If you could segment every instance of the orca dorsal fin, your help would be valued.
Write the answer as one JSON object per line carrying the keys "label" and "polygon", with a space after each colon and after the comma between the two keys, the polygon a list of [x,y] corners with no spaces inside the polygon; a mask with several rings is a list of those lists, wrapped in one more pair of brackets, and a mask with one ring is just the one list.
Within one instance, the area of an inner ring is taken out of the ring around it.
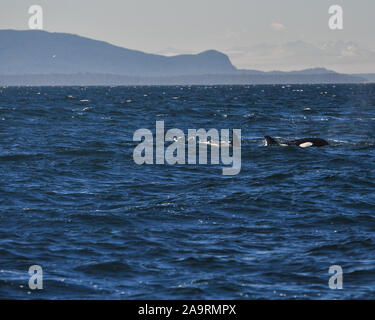
{"label": "orca dorsal fin", "polygon": [[265,136],[266,144],[266,146],[276,145],[280,145],[279,144],[276,140],[269,136]]}

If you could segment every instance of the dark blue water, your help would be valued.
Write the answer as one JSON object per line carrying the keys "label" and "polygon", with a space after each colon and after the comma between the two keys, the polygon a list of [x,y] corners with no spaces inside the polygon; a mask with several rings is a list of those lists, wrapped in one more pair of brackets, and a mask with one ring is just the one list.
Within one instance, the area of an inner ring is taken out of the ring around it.
{"label": "dark blue water", "polygon": [[[0,298],[175,299],[242,299],[265,298],[270,299],[375,298],[375,171],[375,85],[327,85],[190,87],[46,87],[0,88]],[[165,120],[166,129],[242,128],[242,171],[236,176],[222,176],[221,165],[135,165],[132,155],[135,144],[132,140],[134,131],[142,127],[155,131],[155,120]],[[329,141],[330,146],[322,148],[264,147],[263,135],[289,139],[321,136]],[[41,265],[44,273],[44,290],[30,291],[28,269],[33,264]],[[328,269],[332,265],[340,265],[344,273],[343,290],[330,290]]]}

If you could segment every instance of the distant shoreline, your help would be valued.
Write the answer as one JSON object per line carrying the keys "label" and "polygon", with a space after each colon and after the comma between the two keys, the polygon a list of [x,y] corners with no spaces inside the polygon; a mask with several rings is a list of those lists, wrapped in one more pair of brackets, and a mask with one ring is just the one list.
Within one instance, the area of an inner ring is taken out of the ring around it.
{"label": "distant shoreline", "polygon": [[320,67],[293,71],[274,71],[244,70],[236,68],[227,55],[216,50],[207,50],[197,54],[184,54],[173,56],[167,56],[152,54],[116,46],[109,43],[66,33],[54,33],[37,30],[16,31],[12,30],[0,30],[0,42],[3,48],[0,63],[0,86],[41,85],[112,85],[242,85],[265,84],[303,84],[338,83],[364,83],[375,80],[375,74],[346,74]]}
{"label": "distant shoreline", "polygon": [[272,74],[250,75],[232,74],[210,75],[194,75],[180,76],[158,77],[137,77],[121,75],[107,74],[69,74],[23,75],[0,75],[0,85],[3,86],[129,86],[140,85],[144,86],[157,85],[249,85],[273,85],[304,84],[330,84],[371,83],[375,81],[358,75],[351,75],[332,73],[311,75],[301,74]]}

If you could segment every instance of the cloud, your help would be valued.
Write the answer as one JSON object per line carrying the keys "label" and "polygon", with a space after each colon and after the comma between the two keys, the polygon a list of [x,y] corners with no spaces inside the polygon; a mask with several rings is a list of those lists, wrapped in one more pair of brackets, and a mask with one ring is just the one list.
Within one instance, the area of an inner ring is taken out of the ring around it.
{"label": "cloud", "polygon": [[271,24],[270,27],[272,30],[277,31],[282,31],[286,29],[286,28],[283,24],[275,22]]}
{"label": "cloud", "polygon": [[[201,52],[199,51],[195,51],[188,49],[180,49],[173,47],[169,47],[165,48],[154,53],[161,55],[168,56],[173,56],[183,54],[195,54]],[[204,49],[200,50],[203,51],[203,50]]]}
{"label": "cloud", "polygon": [[239,40],[240,38],[240,36],[239,32],[236,32],[230,29],[226,29],[224,36],[227,39]]}

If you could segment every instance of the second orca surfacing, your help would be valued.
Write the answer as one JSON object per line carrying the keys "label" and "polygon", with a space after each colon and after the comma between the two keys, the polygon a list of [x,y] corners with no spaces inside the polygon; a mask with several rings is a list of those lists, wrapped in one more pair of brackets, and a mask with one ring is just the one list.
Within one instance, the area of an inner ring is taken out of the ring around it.
{"label": "second orca surfacing", "polygon": [[325,140],[320,138],[306,138],[293,140],[280,143],[271,137],[269,136],[265,136],[266,144],[266,146],[271,146],[275,145],[280,146],[291,146],[293,145],[305,148],[306,147],[320,147],[325,146],[330,144]]}

